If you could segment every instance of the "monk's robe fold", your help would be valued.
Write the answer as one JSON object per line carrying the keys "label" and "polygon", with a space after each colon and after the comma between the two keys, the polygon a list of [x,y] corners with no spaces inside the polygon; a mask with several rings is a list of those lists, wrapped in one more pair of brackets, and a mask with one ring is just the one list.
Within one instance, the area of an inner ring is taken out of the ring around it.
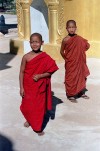
{"label": "monk's robe fold", "polygon": [[48,55],[44,52],[43,52],[37,56],[28,62],[27,61],[24,73],[24,78],[23,82],[25,94],[24,98],[22,99],[22,103],[20,107],[21,111],[23,114],[25,118],[30,124],[30,125],[34,131],[41,131],[41,127],[43,122],[44,115],[46,111],[47,110],[51,110],[52,108],[52,104],[51,87],[51,77],[47,78],[43,78],[39,80],[36,83],[33,79],[33,76],[37,74],[42,74],[47,72],[50,73],[54,73],[58,68],[54,60]]}
{"label": "monk's robe fold", "polygon": [[65,49],[65,58],[66,56],[65,63],[65,84],[66,92],[67,96],[72,96],[76,95],[84,89],[86,88],[86,77],[90,74],[89,71],[89,70],[86,64],[86,51],[90,46],[88,42],[83,38],[77,35],[76,35],[72,37],[66,42]]}

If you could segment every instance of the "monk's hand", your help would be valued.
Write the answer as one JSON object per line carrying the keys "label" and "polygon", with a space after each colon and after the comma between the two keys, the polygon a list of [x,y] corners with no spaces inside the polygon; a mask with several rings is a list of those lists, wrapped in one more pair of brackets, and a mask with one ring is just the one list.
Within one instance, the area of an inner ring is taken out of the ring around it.
{"label": "monk's hand", "polygon": [[24,89],[20,89],[20,96],[23,98],[25,94],[24,91]]}
{"label": "monk's hand", "polygon": [[33,80],[36,82],[41,78],[41,74],[38,74],[33,76]]}

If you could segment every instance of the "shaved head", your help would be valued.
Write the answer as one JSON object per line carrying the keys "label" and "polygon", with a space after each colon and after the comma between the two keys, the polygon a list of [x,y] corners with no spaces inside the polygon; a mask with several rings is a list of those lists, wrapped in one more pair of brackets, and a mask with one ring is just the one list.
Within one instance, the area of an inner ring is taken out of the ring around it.
{"label": "shaved head", "polygon": [[76,26],[76,22],[73,20],[68,20],[66,23],[67,28],[71,22],[73,24]]}
{"label": "shaved head", "polygon": [[30,37],[30,41],[33,36],[37,36],[40,40],[42,43],[43,39],[42,41],[42,35],[38,33],[33,33]]}

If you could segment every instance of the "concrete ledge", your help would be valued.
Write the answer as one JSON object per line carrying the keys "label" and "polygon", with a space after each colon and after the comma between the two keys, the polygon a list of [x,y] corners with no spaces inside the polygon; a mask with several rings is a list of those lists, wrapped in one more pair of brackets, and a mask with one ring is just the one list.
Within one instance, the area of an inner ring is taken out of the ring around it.
{"label": "concrete ledge", "polygon": [[15,54],[23,54],[24,53],[23,48],[23,40],[13,39],[15,40],[11,39],[10,42],[10,53]]}
{"label": "concrete ledge", "polygon": [[[30,51],[31,50],[30,46],[29,41],[24,41],[26,40],[15,38],[17,39],[11,39],[10,42],[10,53],[15,54],[24,54]],[[56,44],[52,44],[48,43],[49,44],[44,44],[42,48],[43,51],[48,53],[54,60],[59,61],[63,61],[63,59],[60,54],[60,46],[62,45],[58,44],[60,45]],[[90,48],[87,52],[87,57],[100,58],[100,42],[96,41],[92,41],[88,42],[90,43]]]}
{"label": "concrete ledge", "polygon": [[26,41],[22,39],[11,39],[10,42],[10,53],[15,54],[22,54],[22,55],[30,51],[31,50],[30,46],[29,41]]}
{"label": "concrete ledge", "polygon": [[98,41],[91,41],[89,42],[90,44],[90,48],[87,52],[87,57],[89,57],[100,58],[100,42]]}
{"label": "concrete ledge", "polygon": [[43,51],[49,54],[54,60],[59,61],[63,61],[63,59],[61,55],[60,54],[60,45],[56,44],[55,45],[53,44],[45,44],[43,47]]}

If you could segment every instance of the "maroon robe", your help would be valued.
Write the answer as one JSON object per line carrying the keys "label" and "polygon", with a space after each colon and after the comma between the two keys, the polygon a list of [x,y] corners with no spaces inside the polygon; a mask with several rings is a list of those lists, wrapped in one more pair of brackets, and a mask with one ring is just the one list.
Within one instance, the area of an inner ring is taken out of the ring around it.
{"label": "maroon robe", "polygon": [[76,35],[72,37],[70,37],[66,43],[65,48],[65,58],[66,56],[65,63],[65,84],[66,92],[67,96],[74,96],[76,95],[84,89],[86,88],[86,77],[90,74],[89,71],[89,70],[86,64],[86,51],[90,46],[88,42],[83,38],[77,35]]}
{"label": "maroon robe", "polygon": [[26,120],[27,120],[34,131],[41,131],[41,129],[44,117],[46,110],[51,110],[52,108],[52,104],[51,87],[51,77],[39,79],[36,83],[33,79],[33,76],[37,74],[42,74],[47,72],[50,73],[54,73],[58,68],[54,60],[48,55],[44,52],[43,52],[37,56],[28,62],[27,62],[24,73],[24,78],[23,82],[25,94],[24,98],[22,99],[22,103],[20,107],[20,109],[24,116]]}

